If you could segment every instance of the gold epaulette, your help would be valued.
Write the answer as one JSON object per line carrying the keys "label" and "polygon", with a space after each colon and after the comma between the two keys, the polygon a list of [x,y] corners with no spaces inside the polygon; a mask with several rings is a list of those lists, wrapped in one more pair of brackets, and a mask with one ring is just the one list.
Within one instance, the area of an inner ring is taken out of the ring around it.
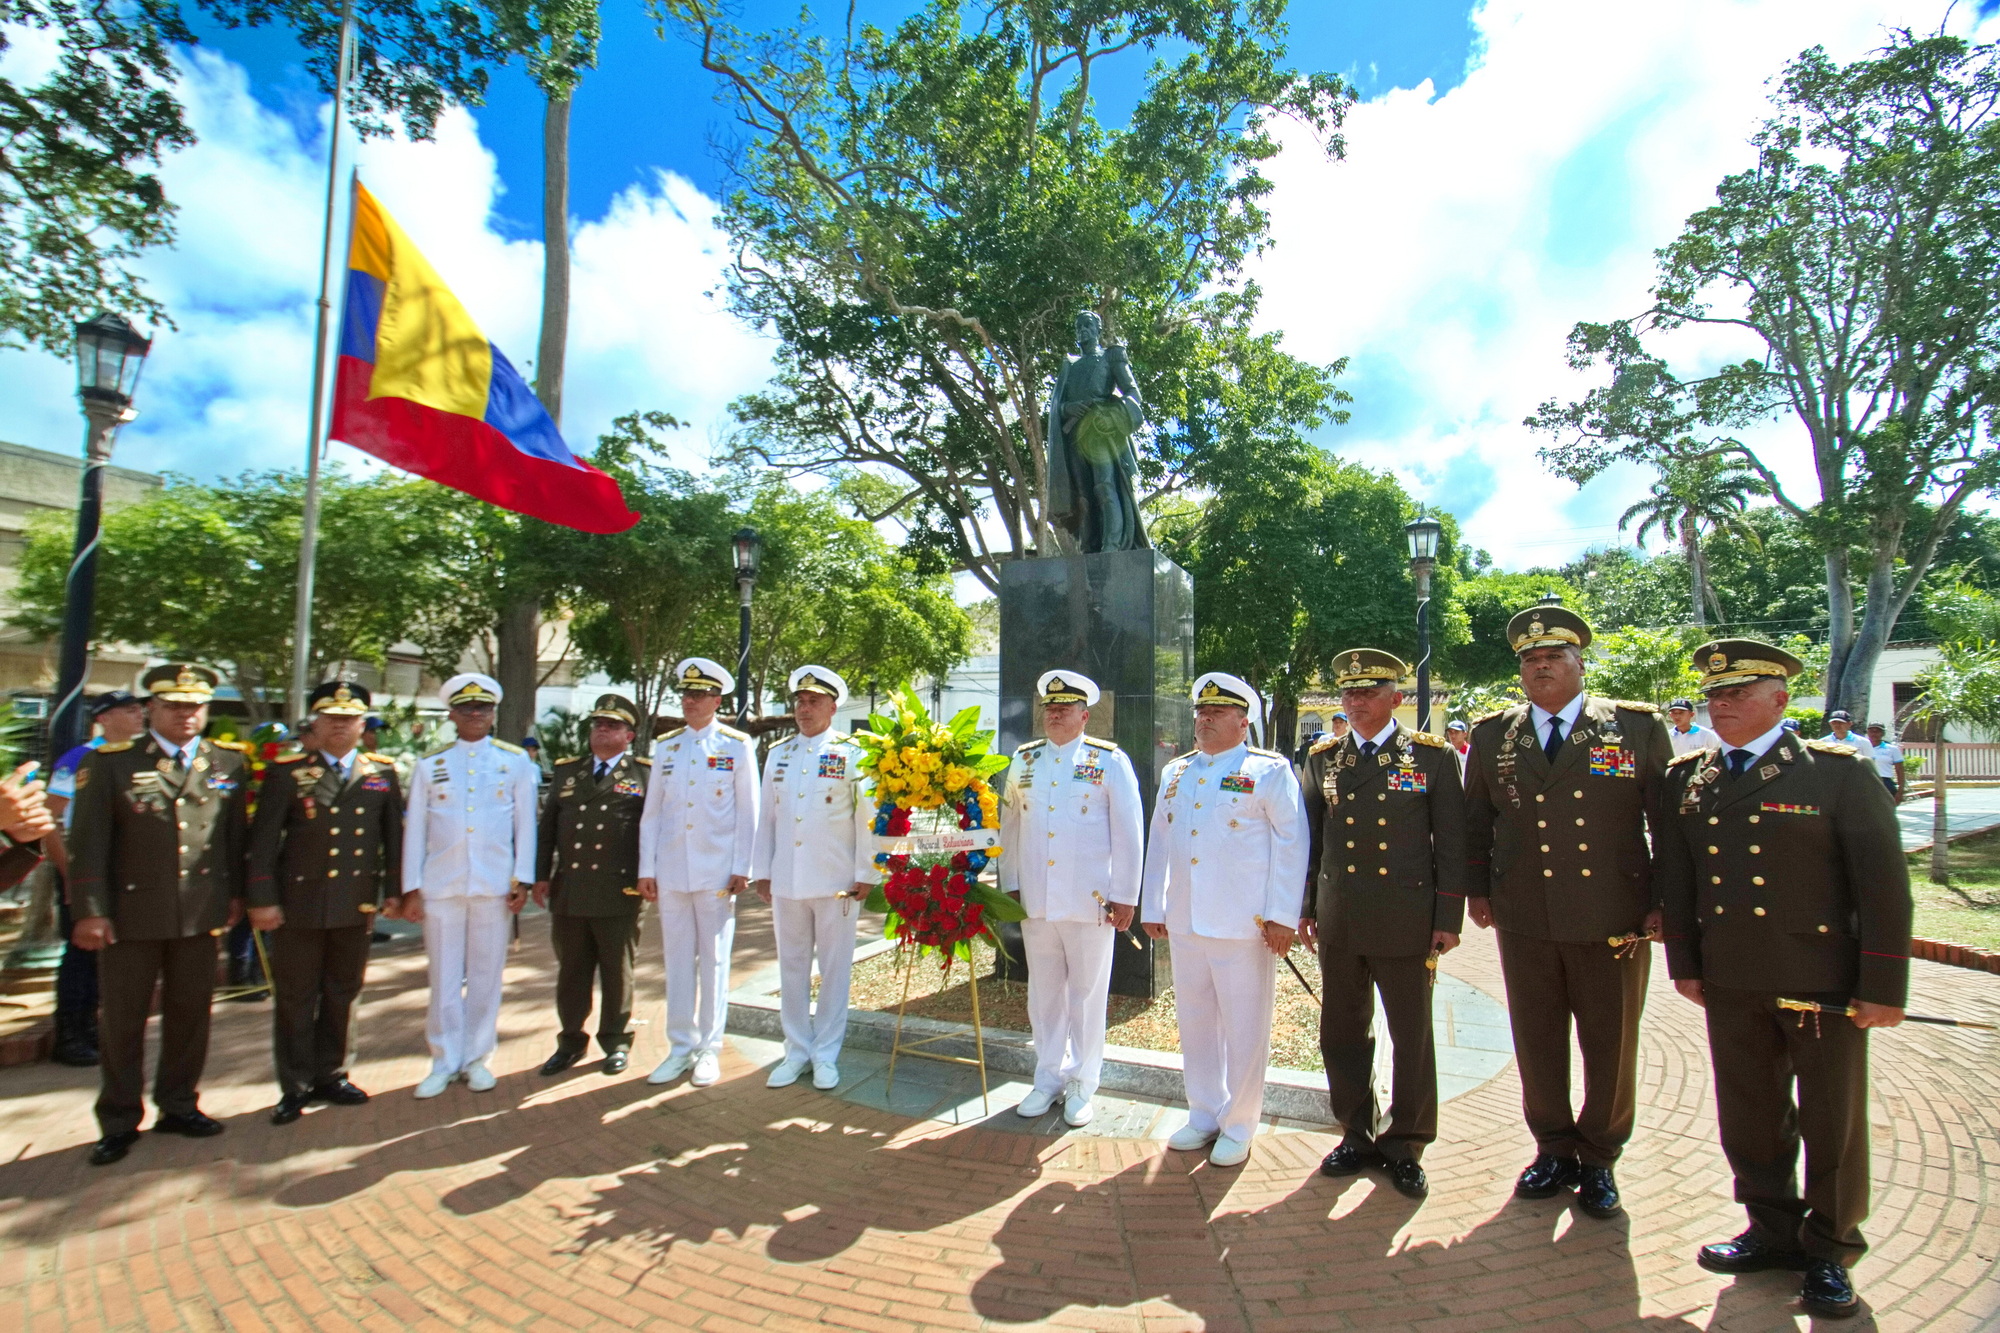
{"label": "gold epaulette", "polygon": [[1175,760],[1188,760],[1200,753],[1199,749],[1186,752],[1180,755],[1174,756]]}
{"label": "gold epaulette", "polygon": [[1512,705],[1506,705],[1471,720],[1471,725],[1476,726],[1501,717],[1508,712]]}
{"label": "gold epaulette", "polygon": [[131,749],[135,742],[127,740],[118,742],[109,742],[97,748],[96,753],[107,754],[122,752]]}
{"label": "gold epaulette", "polygon": [[1024,743],[1016,748],[1015,754],[1021,754],[1044,746],[1048,743],[1045,738],[1037,738]]}
{"label": "gold epaulette", "polygon": [[1807,748],[1826,753],[1844,756],[1852,756],[1857,754],[1857,749],[1852,745],[1844,743],[1822,740],[1807,740],[1803,742]]}
{"label": "gold epaulette", "polygon": [[214,746],[247,755],[253,753],[253,747],[249,743],[218,739],[209,741]]}
{"label": "gold epaulette", "polygon": [[639,764],[648,767],[652,767],[652,759],[645,757],[633,756],[634,761]]}
{"label": "gold epaulette", "polygon": [[716,729],[720,734],[748,742],[752,739],[748,733],[719,723]]}
{"label": "gold epaulette", "polygon": [[1711,753],[1707,748],[1685,751],[1670,760],[1666,766],[1670,768],[1685,763],[1698,760]]}
{"label": "gold epaulette", "polygon": [[680,736],[688,729],[685,726],[676,728],[662,736],[656,738],[656,743],[660,740],[670,740]]}
{"label": "gold epaulette", "polygon": [[1286,761],[1288,756],[1276,751],[1255,746],[1246,746],[1247,750],[1251,753]]}
{"label": "gold epaulette", "polygon": [[1317,754],[1336,747],[1341,743],[1344,738],[1328,735],[1313,744],[1309,753]]}
{"label": "gold epaulette", "polygon": [[507,752],[525,755],[526,751],[524,747],[497,739],[493,739],[492,744],[497,748]]}
{"label": "gold epaulette", "polygon": [[1411,732],[1410,737],[1415,743],[1434,748],[1442,748],[1446,746],[1446,741],[1441,737],[1431,733],[1421,732]]}
{"label": "gold epaulette", "polygon": [[372,762],[391,764],[395,762],[394,757],[388,754],[380,752],[366,752],[363,757]]}
{"label": "gold epaulette", "polygon": [[455,742],[449,742],[423,754],[422,759],[426,760],[444,755],[451,750]]}
{"label": "gold epaulette", "polygon": [[566,765],[581,763],[585,761],[585,756],[572,756],[555,760],[552,764],[552,771],[561,768]]}
{"label": "gold epaulette", "polygon": [[296,750],[288,752],[281,753],[273,757],[271,763],[282,764],[290,764],[300,762],[306,758],[306,752],[302,750]]}
{"label": "gold epaulette", "polygon": [[1657,715],[1662,711],[1659,706],[1651,703],[1622,700],[1611,700],[1615,708]]}
{"label": "gold epaulette", "polygon": [[1085,735],[1083,739],[1086,745],[1098,749],[1115,752],[1120,748],[1114,742]]}

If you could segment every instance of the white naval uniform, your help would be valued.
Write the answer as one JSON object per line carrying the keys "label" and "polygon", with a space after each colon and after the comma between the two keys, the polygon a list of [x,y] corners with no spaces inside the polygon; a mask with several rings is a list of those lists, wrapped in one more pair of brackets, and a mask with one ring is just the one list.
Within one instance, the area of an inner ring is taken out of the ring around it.
{"label": "white naval uniform", "polygon": [[[780,1002],[786,1061],[826,1067],[837,1065],[847,1023],[849,984],[860,912],[852,899],[835,896],[876,877],[872,831],[874,810],[860,766],[864,752],[845,735],[830,728],[812,737],[796,735],[774,747],[767,757],[750,875],[753,880],[769,880],[781,983]],[[821,981],[815,1018],[810,989],[816,952]]]}
{"label": "white naval uniform", "polygon": [[533,883],[537,841],[537,770],[522,748],[487,738],[477,742],[458,741],[419,760],[411,773],[404,838],[402,879],[404,891],[421,890],[430,988],[426,1028],[434,1073],[454,1074],[489,1057],[495,1049],[505,959],[511,932],[507,898],[513,882]]}
{"label": "white naval uniform", "polygon": [[1167,925],[1191,1127],[1249,1143],[1260,1120],[1269,1048],[1277,960],[1265,945],[1256,917],[1293,927],[1299,920],[1309,853],[1309,832],[1299,783],[1289,760],[1277,753],[1240,745],[1217,756],[1196,752],[1178,757],[1166,765],[1151,823],[1144,871],[1141,920]]}
{"label": "white naval uniform", "polygon": [[1064,746],[1037,739],[1019,748],[1012,760],[1000,816],[1003,853],[999,860],[1000,887],[1019,896],[1028,915],[1020,924],[1028,972],[1028,1008],[1037,1056],[1035,1088],[1061,1097],[1073,1089],[1087,1099],[1097,1091],[1103,1061],[1109,981],[1117,937],[1093,891],[1111,903],[1137,905],[1143,859],[1143,811],[1138,782],[1127,755],[1109,743],[1082,735]]}
{"label": "white naval uniform", "polygon": [[639,877],[657,880],[666,968],[667,1024],[671,1058],[719,1051],[724,1034],[736,905],[732,895],[717,896],[734,876],[748,877],[757,818],[758,784],[754,747],[747,734],[713,721],[704,729],[683,728],[657,741],[640,829]]}

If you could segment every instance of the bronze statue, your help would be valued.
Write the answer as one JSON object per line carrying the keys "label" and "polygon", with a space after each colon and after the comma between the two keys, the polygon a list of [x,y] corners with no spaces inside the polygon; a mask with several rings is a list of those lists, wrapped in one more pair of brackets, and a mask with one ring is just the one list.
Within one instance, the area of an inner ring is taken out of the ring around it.
{"label": "bronze statue", "polygon": [[1097,314],[1085,309],[1076,315],[1077,356],[1065,359],[1051,395],[1046,430],[1049,465],[1049,517],[1070,533],[1085,553],[1145,548],[1149,545],[1139,513],[1135,487],[1137,463],[1132,437],[1147,419],[1124,346],[1099,346],[1103,326]]}

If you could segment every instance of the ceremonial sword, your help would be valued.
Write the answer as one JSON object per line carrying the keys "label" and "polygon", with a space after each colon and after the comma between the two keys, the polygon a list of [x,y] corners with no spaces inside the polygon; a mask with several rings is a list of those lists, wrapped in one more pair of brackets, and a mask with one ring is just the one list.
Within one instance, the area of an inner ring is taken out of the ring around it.
{"label": "ceremonial sword", "polygon": [[[1816,1016],[1823,1014],[1854,1018],[1856,1013],[1855,1007],[1831,1005],[1780,997],[1776,1002],[1778,1008],[1801,1013],[1800,1023],[1803,1024],[1803,1015],[1809,1013]],[[1995,1031],[2000,1029],[1994,1024],[1952,1018],[1904,1014],[1904,1022],[1957,1027],[1976,1030]]]}
{"label": "ceremonial sword", "polygon": [[[1319,1007],[1323,1008],[1323,1004],[1301,971],[1291,959],[1288,951],[1281,957],[1301,986]],[[1261,931],[1268,923],[1260,916],[1254,916],[1253,919]]]}

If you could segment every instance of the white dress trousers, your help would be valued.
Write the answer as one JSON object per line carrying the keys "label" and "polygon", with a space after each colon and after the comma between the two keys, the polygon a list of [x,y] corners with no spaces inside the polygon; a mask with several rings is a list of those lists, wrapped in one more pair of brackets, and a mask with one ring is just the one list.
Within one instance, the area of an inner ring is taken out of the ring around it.
{"label": "white dress trousers", "polygon": [[524,750],[488,739],[473,743],[457,742],[418,761],[411,775],[403,849],[403,887],[421,891],[430,990],[426,1026],[433,1073],[456,1073],[491,1056],[497,1044],[497,1023],[511,923],[506,900],[512,882],[532,883],[534,876],[538,774]]}
{"label": "white dress trousers", "polygon": [[725,1028],[736,901],[723,892],[732,876],[749,876],[758,809],[758,780],[754,747],[747,734],[713,721],[702,729],[685,728],[657,741],[641,824],[639,877],[657,880],[666,972],[667,1026],[671,1057],[695,1055],[720,1049]]}
{"label": "white dress trousers", "polygon": [[1294,927],[1299,919],[1309,852],[1308,830],[1299,783],[1289,760],[1273,752],[1238,746],[1218,756],[1195,753],[1171,760],[1164,771],[1151,826],[1143,880],[1141,920],[1167,925],[1191,1127],[1247,1143],[1254,1135],[1262,1110],[1277,962],[1264,943],[1256,917]]}
{"label": "white dress trousers", "polygon": [[1072,1088],[1087,1098],[1095,1093],[1101,1076],[1111,967],[1117,936],[1095,894],[1112,903],[1134,905],[1139,901],[1143,818],[1138,781],[1127,756],[1111,743],[1082,735],[1062,746],[1034,740],[1019,748],[1012,759],[1001,809],[1002,856],[999,862],[1001,888],[1019,895],[1029,917],[1020,924],[1028,971],[1028,1008],[1037,1056],[1035,1086],[1058,1096]]}
{"label": "white dress trousers", "polygon": [[[780,975],[780,1005],[786,1061],[827,1066],[837,1064],[846,1029],[850,979],[860,908],[851,899],[836,897],[857,883],[876,879],[872,830],[873,806],[859,766],[864,752],[845,735],[828,729],[813,737],[795,736],[774,747],[766,760],[752,860],[751,880],[769,880]],[[810,992],[816,957],[821,980],[816,1012]]]}

